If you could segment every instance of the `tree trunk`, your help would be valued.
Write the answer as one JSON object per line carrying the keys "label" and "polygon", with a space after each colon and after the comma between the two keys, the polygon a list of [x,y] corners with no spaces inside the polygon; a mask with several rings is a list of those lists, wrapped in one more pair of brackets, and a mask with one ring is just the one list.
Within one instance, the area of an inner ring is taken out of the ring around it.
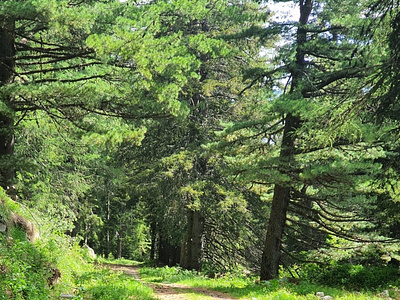
{"label": "tree trunk", "polygon": [[192,235],[190,265],[190,269],[200,271],[201,267],[203,253],[204,235],[204,218],[199,211],[193,211],[193,220]]}
{"label": "tree trunk", "polygon": [[[8,109],[0,111],[0,185],[4,188],[11,184],[14,177],[14,168],[8,156],[12,155],[14,151],[14,137],[13,128],[14,122],[12,110],[10,106],[10,98],[6,95],[0,95],[0,101],[2,101]],[[0,87],[12,82],[14,76],[15,66],[15,40],[14,33],[15,25],[13,20],[0,16]]]}
{"label": "tree trunk", "polygon": [[187,269],[188,269],[188,236],[189,235],[185,234],[183,243],[182,243],[180,251],[180,261],[179,263],[182,268]]}
{"label": "tree trunk", "polygon": [[200,271],[201,267],[204,245],[204,218],[199,211],[188,210],[188,220],[187,231],[184,242],[181,248],[180,265],[184,268],[190,270],[195,270]]}
{"label": "tree trunk", "polygon": [[[287,210],[290,199],[290,187],[277,184],[274,188],[274,192],[269,220],[263,252],[260,279],[263,280],[268,280],[278,277],[279,265],[281,251],[282,237],[285,227]],[[292,160],[294,145],[294,137],[293,132],[298,126],[298,119],[289,114],[286,118],[285,128],[282,143],[280,155],[283,163],[290,164]]]}
{"label": "tree trunk", "polygon": [[167,239],[160,234],[159,238],[158,251],[158,262],[159,262],[164,265],[168,265],[168,260],[169,262],[168,255],[168,246]]}
{"label": "tree trunk", "polygon": [[[278,277],[280,259],[282,242],[282,238],[285,227],[287,211],[290,200],[290,185],[276,184],[274,188],[274,192],[263,252],[260,277],[260,280],[269,280]],[[305,26],[308,22],[309,17],[311,13],[313,4],[313,0],[300,0],[300,14],[299,25],[297,33],[296,63],[292,74],[292,83],[290,93],[295,94],[301,86],[300,84],[305,74],[305,58],[304,45],[307,41],[306,31]],[[293,160],[293,155],[295,148],[295,130],[299,128],[300,124],[300,120],[298,117],[288,113],[285,119],[285,123],[280,155],[281,162],[289,168]]]}
{"label": "tree trunk", "polygon": [[155,260],[155,256],[156,246],[157,238],[156,223],[154,220],[151,224],[151,241],[150,256],[150,260]]}
{"label": "tree trunk", "polygon": [[181,249],[180,266],[185,269],[190,269],[191,252],[192,248],[191,246],[192,238],[193,218],[193,211],[192,211],[188,209],[187,212],[187,228],[183,243],[181,247]]}
{"label": "tree trunk", "polygon": [[122,239],[121,234],[117,234],[117,255],[116,255],[118,259],[121,259],[122,257]]}

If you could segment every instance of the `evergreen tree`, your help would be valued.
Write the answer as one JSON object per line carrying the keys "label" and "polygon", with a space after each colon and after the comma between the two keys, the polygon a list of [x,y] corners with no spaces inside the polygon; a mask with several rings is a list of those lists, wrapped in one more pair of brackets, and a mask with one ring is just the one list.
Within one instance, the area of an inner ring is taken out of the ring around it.
{"label": "evergreen tree", "polygon": [[[236,178],[253,185],[253,189],[262,185],[266,191],[259,190],[271,202],[270,213],[261,264],[261,280],[268,280],[278,276],[279,267],[284,258],[288,261],[296,252],[319,248],[327,242],[332,234],[353,241],[362,241],[366,232],[362,229],[373,220],[364,214],[368,206],[374,204],[374,197],[370,193],[374,188],[369,183],[370,177],[380,171],[380,165],[374,160],[385,155],[376,139],[382,132],[367,121],[359,104],[369,86],[369,81],[374,70],[375,50],[366,47],[370,42],[370,38],[359,34],[363,26],[368,26],[370,19],[363,17],[366,11],[363,6],[351,1],[342,2],[332,1],[297,1],[300,21],[282,25],[284,30],[289,30],[284,45],[277,56],[275,67],[261,73],[252,83],[267,83],[266,88],[272,88],[272,93],[267,91],[253,100],[260,104],[258,111],[263,111],[258,120],[237,123],[224,131],[224,144]],[[243,96],[251,89],[251,85],[244,91]],[[287,81],[282,87],[281,78]],[[282,258],[282,250],[287,254]]]}
{"label": "evergreen tree", "polygon": [[[195,2],[175,1],[153,3],[128,7],[119,27],[119,38],[131,40],[131,44],[119,44],[114,55],[126,64],[133,64],[141,73],[130,75],[134,86],[147,86],[141,92],[141,98],[158,96],[157,101],[162,102],[178,99],[180,106],[186,108],[187,118],[146,122],[147,132],[141,148],[131,150],[125,147],[120,156],[125,162],[131,156],[130,165],[134,166],[131,177],[134,186],[146,186],[133,192],[135,198],[141,198],[148,208],[153,242],[152,256],[156,254],[155,242],[158,241],[158,257],[164,264],[179,263],[189,269],[200,269],[204,257],[213,258],[212,253],[204,255],[204,249],[216,249],[216,226],[229,226],[236,205],[241,206],[244,199],[227,190],[232,188],[225,184],[217,163],[202,150],[201,145],[213,139],[213,131],[219,127],[219,120],[230,117],[238,91],[244,88],[240,81],[241,69],[256,65],[259,48],[254,32],[266,15],[258,10],[254,3],[248,2],[231,5],[227,2],[211,3],[207,1]],[[238,201],[226,207],[228,215],[224,225],[209,215],[212,210],[221,211],[219,207],[225,201]],[[109,39],[105,36],[98,36],[94,41],[100,45]],[[165,87],[166,94],[155,94]],[[218,255],[226,259],[228,255],[223,255],[220,248]],[[253,29],[243,31],[243,27]],[[234,238],[226,238],[233,243]],[[187,216],[182,220],[182,214]]]}

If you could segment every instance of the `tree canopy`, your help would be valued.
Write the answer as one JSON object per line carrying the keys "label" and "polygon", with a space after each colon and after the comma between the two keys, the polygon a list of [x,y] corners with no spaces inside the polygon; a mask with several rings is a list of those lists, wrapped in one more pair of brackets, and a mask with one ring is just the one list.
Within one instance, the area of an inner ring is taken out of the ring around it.
{"label": "tree canopy", "polygon": [[362,263],[384,264],[382,253],[397,255],[399,232],[399,102],[399,3],[395,1],[312,0],[271,1],[283,5],[291,4],[299,19],[275,18],[269,2],[225,0],[126,1],[37,1],[1,1],[0,17],[0,184],[18,201],[54,221],[54,227],[42,230],[58,230],[82,241],[101,255],[155,260],[168,265],[180,264],[183,268],[216,272],[239,267],[254,269],[264,281],[277,277],[281,266],[291,269],[297,262],[319,262],[358,260]]}

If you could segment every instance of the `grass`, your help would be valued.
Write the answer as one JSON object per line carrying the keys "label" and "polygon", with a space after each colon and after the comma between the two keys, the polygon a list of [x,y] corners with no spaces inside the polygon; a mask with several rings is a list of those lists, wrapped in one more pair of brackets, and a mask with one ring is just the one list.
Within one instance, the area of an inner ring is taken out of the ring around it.
{"label": "grass", "polygon": [[[302,281],[297,284],[291,283],[286,280],[274,280],[257,284],[254,277],[246,277],[239,274],[227,274],[215,279],[211,279],[201,274],[176,267],[153,268],[145,267],[139,270],[143,281],[151,283],[158,283],[162,282],[183,284],[189,287],[199,287],[222,292],[227,293],[236,298],[241,299],[274,300],[314,300],[318,299],[315,295],[316,292],[324,292],[325,295],[331,295],[334,299],[349,300],[382,300],[378,292],[371,292],[367,291],[361,292],[348,291],[343,289],[330,287],[307,283]],[[394,294],[394,290],[390,292]]]}
{"label": "grass", "polygon": [[123,258],[114,258],[110,259],[110,258],[97,257],[96,259],[96,263],[101,264],[111,264],[122,265],[139,266],[145,264],[142,262],[130,260]]}
{"label": "grass", "polygon": [[97,268],[90,272],[79,275],[78,287],[78,291],[77,295],[84,299],[109,300],[138,299],[136,300],[153,300],[157,299],[152,289],[142,283],[135,280],[131,277],[120,272],[114,272],[107,269],[101,269]]}

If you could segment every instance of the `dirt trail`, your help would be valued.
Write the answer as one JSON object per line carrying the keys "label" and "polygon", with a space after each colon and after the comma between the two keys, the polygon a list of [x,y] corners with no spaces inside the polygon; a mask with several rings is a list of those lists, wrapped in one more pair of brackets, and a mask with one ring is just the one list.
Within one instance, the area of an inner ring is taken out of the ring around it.
{"label": "dirt trail", "polygon": [[[156,292],[157,296],[160,300],[186,300],[190,299],[188,295],[191,294],[196,294],[197,299],[212,300],[210,299],[227,300],[236,300],[236,298],[232,298],[227,294],[215,291],[211,291],[204,288],[189,287],[185,285],[165,283],[154,283],[150,284],[148,283],[144,283],[149,286]],[[112,270],[125,272],[126,274],[130,275],[137,280],[140,280],[140,276],[138,271],[138,267],[134,266],[120,265],[106,265]],[[201,293],[204,297],[199,298]]]}

